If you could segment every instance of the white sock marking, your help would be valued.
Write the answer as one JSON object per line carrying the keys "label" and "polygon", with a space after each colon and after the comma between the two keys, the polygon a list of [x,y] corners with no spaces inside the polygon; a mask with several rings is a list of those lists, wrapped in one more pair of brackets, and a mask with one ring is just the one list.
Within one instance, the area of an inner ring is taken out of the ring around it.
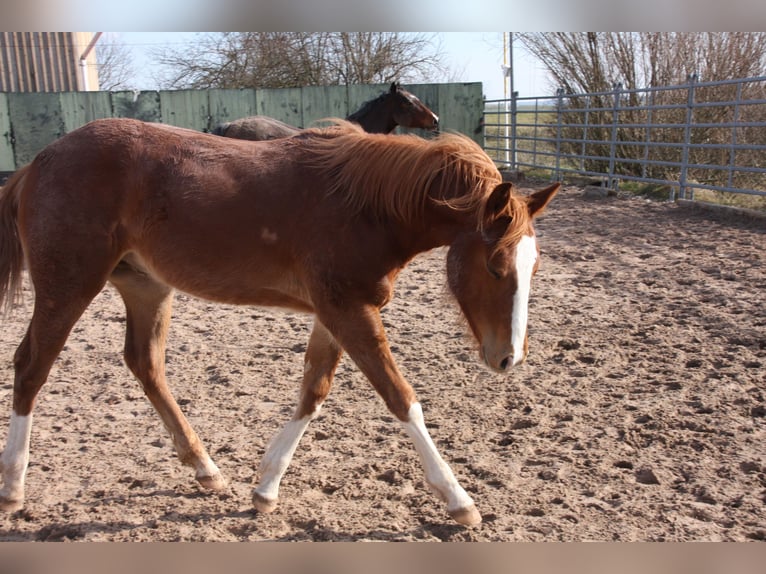
{"label": "white sock marking", "polygon": [[416,402],[411,405],[408,414],[409,421],[402,424],[405,430],[412,440],[424,467],[427,482],[447,504],[447,510],[451,511],[468,508],[474,505],[473,501],[458,483],[450,467],[440,456],[431,438],[425,425],[421,405]]}
{"label": "white sock marking", "polygon": [[281,480],[289,465],[297,448],[299,442],[309,424],[319,413],[322,405],[318,405],[313,414],[305,416],[301,419],[289,421],[273,439],[269,444],[260,465],[261,480],[255,491],[267,500],[277,500]]}
{"label": "white sock marking", "polygon": [[5,449],[0,457],[0,467],[2,471],[4,485],[0,491],[0,497],[10,500],[22,500],[24,496],[24,483],[29,460],[29,453],[32,422],[32,415],[20,416],[13,413],[11,415],[8,436]]}
{"label": "white sock marking", "polygon": [[513,365],[520,363],[524,358],[524,351],[528,319],[528,308],[532,277],[534,266],[538,256],[535,236],[523,236],[517,245],[515,265],[517,280],[517,288],[514,295],[512,317],[512,329]]}

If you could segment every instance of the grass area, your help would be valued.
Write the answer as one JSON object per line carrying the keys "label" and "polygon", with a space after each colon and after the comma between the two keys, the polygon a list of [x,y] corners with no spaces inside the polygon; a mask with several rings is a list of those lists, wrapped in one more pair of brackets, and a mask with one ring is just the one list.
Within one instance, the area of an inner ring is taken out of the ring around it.
{"label": "grass area", "polygon": [[766,212],[766,196],[762,196],[737,193],[720,192],[707,190],[695,190],[694,197],[695,200],[718,204],[727,206]]}
{"label": "grass area", "polygon": [[[759,211],[766,211],[766,196],[714,191],[701,189],[694,191],[694,200],[702,202],[710,203],[743,209],[747,209]],[[646,184],[638,182],[622,182],[619,187],[621,191],[626,191],[636,195],[659,201],[668,201],[671,197],[671,193],[675,190],[675,197],[678,197],[678,186],[673,186],[666,184]]]}

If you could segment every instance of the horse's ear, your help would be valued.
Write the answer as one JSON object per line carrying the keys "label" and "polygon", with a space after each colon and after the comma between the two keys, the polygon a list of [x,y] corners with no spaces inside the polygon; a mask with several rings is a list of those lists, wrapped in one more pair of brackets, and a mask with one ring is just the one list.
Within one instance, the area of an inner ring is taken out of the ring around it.
{"label": "horse's ear", "polygon": [[550,186],[532,193],[527,199],[528,210],[531,218],[534,218],[541,214],[544,209],[553,198],[559,190],[561,186],[560,182],[556,182]]}
{"label": "horse's ear", "polygon": [[399,83],[400,82],[395,81],[391,83],[390,92],[391,94],[395,94],[398,91],[400,86]]}
{"label": "horse's ear", "polygon": [[492,192],[487,200],[484,212],[484,226],[487,227],[499,217],[504,214],[507,214],[507,210],[511,195],[513,186],[511,182],[504,182],[497,185]]}

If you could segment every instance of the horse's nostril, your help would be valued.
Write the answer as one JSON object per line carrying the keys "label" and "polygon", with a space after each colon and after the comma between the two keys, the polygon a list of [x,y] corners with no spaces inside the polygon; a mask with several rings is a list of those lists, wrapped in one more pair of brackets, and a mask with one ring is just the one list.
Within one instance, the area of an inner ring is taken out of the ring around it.
{"label": "horse's nostril", "polygon": [[507,357],[501,361],[499,366],[502,371],[503,369],[503,371],[507,369],[509,364],[509,358]]}

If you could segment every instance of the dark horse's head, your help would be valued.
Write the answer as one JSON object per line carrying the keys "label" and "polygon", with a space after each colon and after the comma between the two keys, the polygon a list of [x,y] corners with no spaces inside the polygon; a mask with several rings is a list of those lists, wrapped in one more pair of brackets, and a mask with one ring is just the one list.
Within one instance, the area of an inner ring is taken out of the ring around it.
{"label": "dark horse's head", "polygon": [[389,90],[378,97],[365,103],[358,111],[350,115],[345,119],[360,124],[368,133],[390,133],[399,125],[406,128],[418,128],[430,130],[437,130],[439,121],[438,116],[425,105],[413,94],[404,89],[398,82],[393,82]]}

